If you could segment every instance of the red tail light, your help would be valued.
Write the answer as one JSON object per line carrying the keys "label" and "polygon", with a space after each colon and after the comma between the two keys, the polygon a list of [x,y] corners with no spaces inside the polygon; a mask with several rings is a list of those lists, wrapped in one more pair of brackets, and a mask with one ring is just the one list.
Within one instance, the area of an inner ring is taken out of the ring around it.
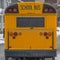
{"label": "red tail light", "polygon": [[46,32],[44,32],[44,36],[47,36],[49,34]]}
{"label": "red tail light", "polygon": [[8,12],[12,12],[13,11],[10,7],[8,10]]}
{"label": "red tail light", "polygon": [[44,36],[51,36],[53,34],[50,32],[44,32]]}
{"label": "red tail light", "polygon": [[53,9],[51,8],[50,7],[49,12],[53,12]]}
{"label": "red tail light", "polygon": [[16,32],[14,32],[14,36],[17,36],[19,34]]}

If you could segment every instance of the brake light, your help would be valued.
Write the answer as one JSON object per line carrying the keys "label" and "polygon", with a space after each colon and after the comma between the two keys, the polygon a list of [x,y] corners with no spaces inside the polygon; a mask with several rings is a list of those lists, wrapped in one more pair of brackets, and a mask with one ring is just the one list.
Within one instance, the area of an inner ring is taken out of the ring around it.
{"label": "brake light", "polygon": [[16,32],[14,32],[14,36],[17,36],[19,34]]}
{"label": "brake light", "polygon": [[47,36],[49,34],[46,32],[44,32],[44,36]]}
{"label": "brake light", "polygon": [[49,38],[52,34],[52,32],[44,32],[44,35],[46,39],[50,39]]}

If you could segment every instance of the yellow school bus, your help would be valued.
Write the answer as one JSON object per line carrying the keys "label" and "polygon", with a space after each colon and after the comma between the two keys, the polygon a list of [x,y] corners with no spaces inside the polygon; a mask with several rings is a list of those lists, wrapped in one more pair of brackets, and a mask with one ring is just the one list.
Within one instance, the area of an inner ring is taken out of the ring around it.
{"label": "yellow school bus", "polygon": [[7,7],[5,11],[4,19],[5,23],[5,59],[8,60],[9,58],[17,60],[21,60],[19,59],[23,60],[25,59],[30,60],[28,59],[32,60],[36,60],[34,59],[38,60],[40,59],[45,60],[47,58],[52,58],[52,60],[55,60],[56,52],[57,48],[56,47],[56,33],[57,19],[56,21],[57,17],[56,11],[54,7],[48,4],[46,4],[39,2],[18,2],[17,4],[13,4],[13,5]]}

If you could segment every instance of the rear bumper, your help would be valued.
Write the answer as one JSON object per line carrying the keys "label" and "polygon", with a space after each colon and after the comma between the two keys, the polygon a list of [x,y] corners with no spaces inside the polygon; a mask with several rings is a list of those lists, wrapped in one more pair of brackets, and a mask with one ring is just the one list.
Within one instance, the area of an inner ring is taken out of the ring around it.
{"label": "rear bumper", "polygon": [[56,55],[56,50],[5,50],[5,56],[8,57],[55,57]]}

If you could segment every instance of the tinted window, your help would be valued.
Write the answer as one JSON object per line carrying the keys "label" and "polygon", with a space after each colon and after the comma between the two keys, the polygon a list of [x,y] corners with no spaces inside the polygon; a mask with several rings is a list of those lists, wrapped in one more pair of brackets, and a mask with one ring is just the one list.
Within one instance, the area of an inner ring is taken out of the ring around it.
{"label": "tinted window", "polygon": [[17,27],[44,27],[44,18],[42,17],[17,17]]}

